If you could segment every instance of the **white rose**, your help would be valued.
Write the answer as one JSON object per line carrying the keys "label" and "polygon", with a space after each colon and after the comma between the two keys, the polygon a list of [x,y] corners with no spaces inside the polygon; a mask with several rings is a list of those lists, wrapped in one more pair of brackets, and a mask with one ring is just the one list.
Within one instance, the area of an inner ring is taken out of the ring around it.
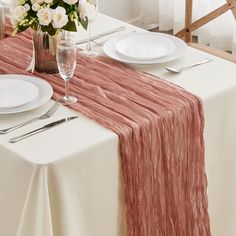
{"label": "white rose", "polygon": [[44,3],[46,1],[42,0],[36,0],[34,1],[40,5]]}
{"label": "white rose", "polygon": [[30,5],[29,4],[25,4],[24,6],[27,12],[28,11],[30,10]]}
{"label": "white rose", "polygon": [[83,19],[87,17],[90,21],[93,21],[96,17],[96,7],[93,5],[89,3],[85,0],[81,0],[79,4],[80,18]]}
{"label": "white rose", "polygon": [[45,3],[49,4],[53,2],[53,0],[45,0]]}
{"label": "white rose", "polygon": [[63,0],[64,2],[70,5],[72,5],[78,2],[78,0]]}
{"label": "white rose", "polygon": [[38,9],[37,16],[39,20],[40,25],[44,25],[45,26],[49,25],[52,21],[52,17],[51,12],[49,8],[43,8],[39,10]]}
{"label": "white rose", "polygon": [[36,12],[40,9],[40,5],[38,3],[34,3],[32,6],[32,10]]}
{"label": "white rose", "polygon": [[54,28],[61,28],[67,24],[68,20],[68,16],[66,14],[66,10],[62,7],[58,6],[60,7],[55,8],[57,9],[52,10],[52,16],[53,22],[52,24]]}
{"label": "white rose", "polygon": [[27,11],[25,7],[23,6],[17,6],[13,11],[13,19],[17,20],[15,21],[19,21],[21,20],[27,15]]}

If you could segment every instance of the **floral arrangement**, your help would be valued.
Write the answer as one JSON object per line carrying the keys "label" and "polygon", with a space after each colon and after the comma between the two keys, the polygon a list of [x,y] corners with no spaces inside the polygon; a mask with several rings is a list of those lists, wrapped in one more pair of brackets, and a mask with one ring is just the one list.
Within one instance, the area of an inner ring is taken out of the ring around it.
{"label": "floral arrangement", "polygon": [[40,30],[47,33],[52,36],[56,35],[63,30],[70,31],[78,31],[76,26],[82,25],[83,28],[87,29],[88,19],[88,15],[93,11],[95,11],[95,7],[86,0],[12,0],[11,13],[11,21],[14,27],[13,35],[19,32],[26,30],[27,28],[31,28],[34,30]]}

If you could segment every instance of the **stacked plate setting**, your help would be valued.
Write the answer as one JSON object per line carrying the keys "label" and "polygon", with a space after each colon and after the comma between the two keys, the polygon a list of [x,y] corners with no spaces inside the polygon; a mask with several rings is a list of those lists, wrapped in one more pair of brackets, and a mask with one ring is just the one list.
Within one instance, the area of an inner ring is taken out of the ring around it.
{"label": "stacked plate setting", "polygon": [[108,40],[103,47],[104,53],[108,56],[116,60],[127,63],[134,64],[155,64],[162,63],[177,59],[182,56],[185,52],[186,46],[185,42],[178,38],[174,36],[166,34],[161,33],[143,32],[138,33],[132,33]]}
{"label": "stacked plate setting", "polygon": [[21,112],[33,109],[42,105],[48,101],[52,97],[53,91],[51,85],[45,81],[41,79],[34,77],[30,76],[20,75],[8,74],[10,75],[0,75],[0,114],[9,114]]}

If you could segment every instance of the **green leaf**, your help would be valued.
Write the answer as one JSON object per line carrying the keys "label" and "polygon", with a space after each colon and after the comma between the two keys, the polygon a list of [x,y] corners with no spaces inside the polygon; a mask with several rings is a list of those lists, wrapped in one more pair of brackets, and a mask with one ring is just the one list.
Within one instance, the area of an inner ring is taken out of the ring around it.
{"label": "green leaf", "polygon": [[54,9],[58,6],[60,6],[64,8],[65,8],[65,3],[62,1],[57,4],[58,3],[56,3],[51,6],[52,9]]}
{"label": "green leaf", "polygon": [[87,17],[84,19],[80,19],[79,21],[83,28],[87,30],[88,22],[88,18]]}
{"label": "green leaf", "polygon": [[48,30],[48,34],[51,36],[54,36],[56,33],[56,29],[54,29],[49,31]]}
{"label": "green leaf", "polygon": [[47,33],[51,36],[54,36],[57,30],[53,28],[52,24],[51,24],[47,26],[41,26],[42,33],[43,32],[49,32]]}
{"label": "green leaf", "polygon": [[68,22],[62,29],[69,31],[71,31],[76,32],[77,30],[76,25],[74,21],[68,21]]}
{"label": "green leaf", "polygon": [[32,24],[31,27],[33,30],[37,31],[38,27],[38,24]]}
{"label": "green leaf", "polygon": [[47,26],[42,25],[41,28],[42,33],[43,32],[47,32]]}
{"label": "green leaf", "polygon": [[22,26],[18,25],[18,31],[19,33],[24,31],[29,27],[27,26]]}

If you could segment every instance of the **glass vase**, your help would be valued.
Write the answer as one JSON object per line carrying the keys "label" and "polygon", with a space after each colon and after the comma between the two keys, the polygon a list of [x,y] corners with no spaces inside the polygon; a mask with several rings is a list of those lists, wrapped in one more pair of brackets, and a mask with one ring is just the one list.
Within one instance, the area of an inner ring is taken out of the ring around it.
{"label": "glass vase", "polygon": [[56,58],[56,53],[57,43],[59,39],[59,38],[55,36],[50,36],[47,32],[43,32],[40,30],[38,30],[33,32],[34,55],[35,61],[35,70],[42,73],[46,73],[51,74],[58,73],[57,63]]}

